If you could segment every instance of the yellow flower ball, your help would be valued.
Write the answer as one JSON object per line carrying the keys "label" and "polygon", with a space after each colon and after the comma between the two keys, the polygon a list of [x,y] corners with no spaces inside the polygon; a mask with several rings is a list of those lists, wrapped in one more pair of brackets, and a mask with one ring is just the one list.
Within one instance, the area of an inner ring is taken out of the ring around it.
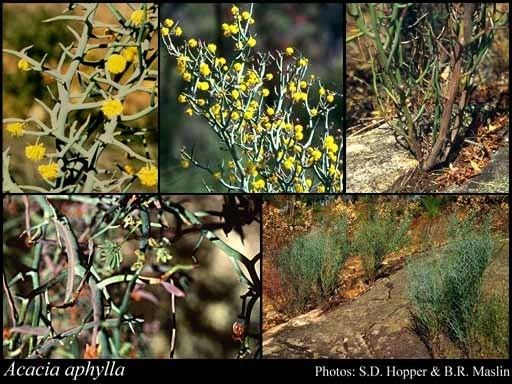
{"label": "yellow flower ball", "polygon": [[267,115],[270,116],[274,115],[275,112],[274,108],[268,107],[266,111]]}
{"label": "yellow flower ball", "polygon": [[133,11],[130,17],[130,19],[135,26],[137,27],[141,25],[145,20],[145,12],[142,10],[137,10]]}
{"label": "yellow flower ball", "polygon": [[206,103],[207,102],[203,99],[197,99],[196,102],[199,106],[204,106]]}
{"label": "yellow flower ball", "polygon": [[103,104],[101,110],[105,116],[109,119],[113,119],[122,114],[123,110],[123,104],[120,100],[116,99],[109,99],[111,100],[106,100]]}
{"label": "yellow flower ball", "polygon": [[210,75],[211,73],[211,72],[210,68],[208,64],[203,62],[203,63],[200,64],[200,73],[205,77]]}
{"label": "yellow flower ball", "polygon": [[24,132],[23,128],[25,124],[18,122],[15,123],[11,123],[7,125],[6,129],[9,134],[14,137],[19,137],[23,136]]}
{"label": "yellow flower ball", "polygon": [[196,39],[192,38],[188,40],[188,45],[190,48],[194,48],[198,46],[198,43]]}
{"label": "yellow flower ball", "polygon": [[234,89],[235,90],[232,90],[231,94],[232,96],[235,100],[239,98],[240,94],[238,90]]}
{"label": "yellow flower ball", "polygon": [[184,94],[180,94],[178,97],[178,102],[183,104],[187,102],[186,96]]}
{"label": "yellow flower ball", "polygon": [[260,191],[264,189],[265,187],[265,182],[262,178],[251,183],[251,185],[254,191]]}
{"label": "yellow flower ball", "polygon": [[168,36],[170,31],[169,28],[165,27],[162,27],[161,30],[160,29],[162,35],[164,36]]}
{"label": "yellow flower ball", "polygon": [[232,16],[233,15],[235,16],[239,14],[239,8],[237,6],[233,5],[231,9]]}
{"label": "yellow flower ball", "polygon": [[184,72],[183,75],[183,80],[187,82],[190,82],[192,77],[191,73],[187,72]]}
{"label": "yellow flower ball", "polygon": [[25,71],[29,71],[31,70],[31,66],[28,61],[24,59],[20,59],[17,64],[18,69]]}
{"label": "yellow flower ball", "polygon": [[207,82],[198,82],[197,87],[199,89],[203,91],[207,91],[209,88],[209,83]]}
{"label": "yellow flower ball", "polygon": [[121,55],[117,54],[113,54],[108,58],[107,63],[107,70],[113,74],[117,74],[121,73],[125,70],[126,66],[126,59]]}
{"label": "yellow flower ball", "polygon": [[249,20],[250,18],[250,13],[248,11],[244,11],[242,14],[243,21],[244,20]]}
{"label": "yellow flower ball", "polygon": [[324,96],[326,93],[325,89],[322,87],[320,88],[319,89],[319,94],[320,96]]}
{"label": "yellow flower ball", "polygon": [[326,98],[327,102],[332,103],[334,100],[334,96],[333,94],[329,94]]}
{"label": "yellow flower ball", "polygon": [[49,181],[52,181],[56,179],[59,171],[59,167],[58,164],[52,162],[48,164],[39,165],[38,170],[39,174],[45,179]]}
{"label": "yellow flower ball", "polygon": [[263,97],[267,97],[269,95],[270,91],[266,88],[265,87],[262,91],[262,93]]}
{"label": "yellow flower ball", "polygon": [[138,171],[137,176],[139,179],[142,185],[149,187],[151,187],[157,185],[158,181],[158,169],[154,166],[151,164],[147,164],[144,166]]}
{"label": "yellow flower ball", "polygon": [[193,111],[192,108],[189,108],[185,110],[185,114],[189,116],[192,116],[193,115]]}
{"label": "yellow flower ball", "polygon": [[215,58],[215,66],[224,66],[226,63],[226,59],[222,57],[218,57],[220,58]]}
{"label": "yellow flower ball", "polygon": [[256,46],[257,40],[252,37],[250,37],[247,42],[248,46],[252,48],[252,47]]}
{"label": "yellow flower ball", "polygon": [[317,187],[317,192],[320,193],[324,193],[325,191],[325,186],[323,185],[321,185]]}
{"label": "yellow flower ball", "polygon": [[287,47],[285,51],[286,53],[286,55],[290,56],[294,54],[294,48],[290,47]]}
{"label": "yellow flower ball", "polygon": [[183,31],[181,27],[176,27],[174,30],[174,35],[178,37],[182,35],[183,33]]}
{"label": "yellow flower ball", "polygon": [[242,70],[242,66],[243,67],[241,63],[237,62],[233,65],[233,68],[236,69],[234,70],[238,72]]}
{"label": "yellow flower ball", "polygon": [[301,58],[299,61],[299,66],[306,66],[309,62],[310,61],[306,58]]}
{"label": "yellow flower ball", "polygon": [[272,73],[268,73],[265,75],[265,79],[268,81],[271,81],[273,79],[273,75]]}
{"label": "yellow flower ball", "polygon": [[303,89],[307,88],[307,82],[305,81],[301,81],[299,84],[300,88]]}
{"label": "yellow flower ball", "polygon": [[164,25],[167,27],[171,28],[174,24],[174,20],[168,18],[164,20]]}
{"label": "yellow flower ball", "polygon": [[213,54],[215,54],[217,49],[217,48],[216,44],[212,43],[209,43],[207,47],[209,51]]}
{"label": "yellow flower ball", "polygon": [[136,59],[138,54],[138,50],[137,47],[128,47],[124,49],[123,49],[121,53],[121,54],[125,59],[127,62],[131,62],[135,60]]}
{"label": "yellow flower ball", "polygon": [[124,172],[128,174],[128,175],[132,175],[134,174],[134,170],[133,166],[129,165],[131,164],[126,164],[123,168]]}
{"label": "yellow flower ball", "polygon": [[33,145],[29,145],[25,147],[25,155],[28,159],[36,162],[42,160],[46,153],[46,149],[42,143],[37,143]]}
{"label": "yellow flower ball", "polygon": [[184,169],[188,169],[190,166],[190,161],[187,159],[182,159],[180,163],[181,167]]}

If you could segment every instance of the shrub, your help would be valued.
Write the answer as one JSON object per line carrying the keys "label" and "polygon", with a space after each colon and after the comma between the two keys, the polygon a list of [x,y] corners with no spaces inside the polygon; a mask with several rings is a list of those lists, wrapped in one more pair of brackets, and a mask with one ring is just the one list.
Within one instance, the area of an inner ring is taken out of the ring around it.
{"label": "shrub", "polygon": [[422,198],[421,202],[426,212],[427,217],[430,218],[434,218],[440,215],[442,208],[445,203],[444,198],[441,196],[426,196]]}
{"label": "shrub", "polygon": [[440,332],[444,332],[467,352],[469,349],[472,324],[475,316],[475,308],[481,298],[482,277],[494,251],[494,244],[489,220],[485,220],[479,227],[474,218],[458,219],[452,214],[447,231],[448,244],[441,259],[427,262],[420,262],[412,263],[409,268],[409,294],[412,306],[413,318],[419,330],[426,333],[431,340],[439,336]]}
{"label": "shrub", "polygon": [[[8,226],[4,226],[4,280],[3,291],[4,356],[11,358],[33,358],[62,356],[74,358],[123,358],[148,357],[149,338],[162,332],[168,336],[169,353],[172,358],[177,341],[186,344],[179,337],[187,322],[176,322],[176,311],[183,307],[179,301],[188,299],[192,271],[198,269],[206,273],[210,261],[196,257],[208,247],[220,250],[230,261],[240,284],[233,287],[233,292],[240,293],[239,312],[231,317],[235,323],[224,322],[222,335],[232,333],[234,357],[259,357],[260,336],[258,303],[261,293],[259,272],[260,254],[249,257],[234,249],[227,240],[218,237],[213,231],[222,228],[227,236],[235,231],[242,237],[245,226],[259,219],[258,201],[249,196],[225,197],[222,211],[206,212],[197,210],[198,205],[177,202],[170,196],[125,194],[121,195],[39,195],[4,198],[4,206],[10,208],[5,217]],[[219,355],[226,354],[225,345]],[[146,300],[155,307],[147,307]]]}
{"label": "shrub", "polygon": [[374,211],[370,211],[367,216],[361,218],[354,235],[353,248],[353,252],[362,257],[362,262],[367,278],[371,281],[377,277],[381,266],[385,256],[392,252],[396,251],[409,242],[408,230],[410,222],[409,218],[397,220],[393,212],[381,213]]}
{"label": "shrub", "polygon": [[[8,147],[3,153],[3,192],[14,193],[26,191],[64,193],[89,192],[125,192],[137,179],[143,187],[155,189],[158,181],[158,170],[154,160],[150,158],[146,141],[147,129],[140,129],[137,125],[157,108],[156,88],[158,71],[155,67],[158,52],[150,46],[158,26],[157,6],[153,4],[140,4],[127,15],[123,15],[114,5],[105,5],[117,22],[110,24],[98,20],[99,3],[71,4],[64,14],[46,20],[46,22],[66,22],[72,42],[65,46],[59,42],[61,57],[35,57],[30,45],[20,50],[3,49],[3,53],[16,57],[18,72],[29,72],[44,75],[49,102],[33,99],[45,112],[46,116],[43,120],[34,115],[25,118],[26,111],[20,111],[18,116],[3,119],[6,133],[12,135],[12,140],[25,141],[23,172],[28,167],[37,166],[37,180],[26,185],[20,181],[19,172],[11,172],[11,161],[12,148]],[[125,104],[127,99],[132,99],[138,95],[147,98],[146,105],[138,111],[129,114]],[[130,160],[122,164],[115,164],[105,155],[117,152],[123,153]],[[140,147],[145,147],[145,153],[141,154]]]}
{"label": "shrub", "polygon": [[469,103],[472,93],[477,87],[477,71],[492,44],[496,29],[508,24],[508,16],[498,10],[496,4],[474,3],[421,4],[407,3],[379,4],[369,3],[367,12],[363,11],[364,5],[352,4],[348,6],[348,14],[356,19],[357,29],[347,40],[358,40],[364,56],[369,58],[373,77],[372,86],[382,115],[399,139],[399,143],[406,147],[417,159],[422,170],[429,171],[448,161],[461,144],[472,124],[474,112]]}
{"label": "shrub", "polygon": [[224,56],[220,55],[216,44],[191,37],[184,38],[185,33],[175,20],[165,19],[161,29],[162,39],[170,55],[176,58],[178,72],[183,80],[185,87],[177,101],[185,106],[184,113],[190,116],[197,115],[206,121],[227,158],[214,161],[198,158],[193,150],[182,149],[182,166],[187,169],[192,165],[210,175],[211,182],[219,183],[229,191],[238,192],[333,192],[342,190],[341,160],[342,140],[341,135],[333,130],[328,116],[337,106],[338,94],[326,89],[318,78],[308,73],[309,59],[292,47],[277,52],[261,52],[257,50],[257,40],[252,31],[253,18],[252,9],[242,10],[235,6],[231,8],[233,20],[218,27],[227,40],[224,44]]}
{"label": "shrub", "polygon": [[337,285],[339,273],[348,255],[347,225],[345,219],[340,219],[331,234],[316,229],[305,235],[297,238],[290,247],[283,250],[277,260],[277,266],[283,283],[287,285],[290,290],[290,300],[285,305],[287,311],[294,312],[303,310],[310,304],[316,304],[322,299],[332,295]]}
{"label": "shrub", "polygon": [[508,295],[493,294],[483,296],[476,308],[474,317],[470,324],[471,355],[475,358],[489,357],[500,358],[508,358],[509,354],[509,312]]}

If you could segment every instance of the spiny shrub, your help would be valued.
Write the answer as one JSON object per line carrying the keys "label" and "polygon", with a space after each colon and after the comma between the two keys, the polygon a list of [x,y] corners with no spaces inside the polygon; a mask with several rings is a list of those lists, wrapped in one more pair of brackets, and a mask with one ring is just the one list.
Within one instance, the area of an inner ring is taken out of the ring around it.
{"label": "spiny shrub", "polygon": [[[53,59],[46,54],[41,57],[30,55],[31,45],[19,50],[4,49],[4,53],[18,57],[17,67],[19,71],[37,73],[46,79],[50,105],[35,97],[34,101],[45,111],[46,117],[41,119],[34,115],[26,117],[26,111],[20,111],[19,116],[4,118],[5,130],[15,140],[23,140],[25,144],[26,167],[37,165],[37,179],[32,185],[21,182],[18,174],[11,169],[11,150],[8,146],[3,153],[3,192],[14,193],[27,191],[63,193],[92,192],[124,192],[138,180],[142,186],[155,189],[158,179],[158,170],[148,151],[146,136],[150,130],[137,126],[157,108],[157,50],[150,46],[158,26],[157,4],[138,4],[128,15],[124,15],[113,5],[104,5],[115,19],[116,23],[105,23],[98,18],[100,3],[69,4],[64,14],[44,21],[47,22],[67,22],[67,28],[74,41],[66,46],[59,42],[61,53],[55,66],[50,66]],[[133,113],[127,112],[126,101],[138,95],[147,96],[147,105]],[[106,157],[117,151],[124,153],[129,161],[122,164],[115,164]],[[139,153],[141,147],[145,147],[145,154]]]}
{"label": "spiny shrub", "polygon": [[252,7],[248,10],[241,10],[234,5],[231,9],[232,20],[218,27],[227,40],[224,44],[225,54],[221,55],[216,44],[191,37],[184,38],[185,31],[173,19],[165,19],[161,29],[162,39],[170,55],[176,58],[178,72],[183,80],[185,88],[178,98],[178,102],[185,105],[184,112],[190,116],[197,115],[206,121],[228,158],[214,161],[199,158],[192,150],[182,149],[182,167],[187,168],[192,164],[210,176],[210,180],[218,182],[229,191],[240,192],[327,192],[342,191],[341,159],[342,139],[340,133],[334,131],[329,115],[337,106],[337,92],[326,89],[315,75],[308,73],[309,59],[292,47],[288,47],[284,51],[268,52],[257,51],[257,38],[252,31],[253,20]]}
{"label": "spiny shrub", "polygon": [[[226,324],[224,331],[233,335],[233,347],[239,346],[238,358],[259,357],[259,333],[257,303],[262,292],[258,269],[262,254],[250,258],[236,250],[213,232],[217,228],[228,234],[234,229],[241,233],[243,226],[259,219],[258,201],[249,196],[225,197],[222,211],[210,213],[193,211],[166,195],[99,195],[40,195],[6,198],[3,204],[11,209],[7,216],[8,226],[4,226],[4,237],[17,240],[4,243],[4,253],[8,256],[3,276],[4,356],[11,358],[33,358],[62,356],[74,358],[119,358],[148,357],[148,336],[161,331],[169,335],[170,357],[174,354],[176,343],[180,338],[180,323],[176,323],[176,300],[185,300],[189,288],[188,272],[205,265],[195,257],[204,247],[205,241],[220,250],[229,258],[240,281],[240,312],[232,324]],[[140,315],[143,300],[168,310],[158,329]],[[180,239],[198,236],[183,257],[176,257]],[[24,202],[25,220],[19,218],[20,199]],[[213,227],[210,220],[221,219]]]}
{"label": "spiny shrub", "polygon": [[347,223],[341,219],[332,233],[323,232],[317,229],[303,236],[298,237],[291,246],[283,251],[277,260],[277,266],[282,280],[290,289],[292,298],[287,304],[285,309],[292,312],[303,310],[310,304],[316,304],[320,300],[327,297],[333,293],[338,283],[338,274],[349,253],[349,248],[347,236]]}
{"label": "spiny shrub", "polygon": [[372,281],[377,277],[383,262],[385,256],[399,249],[410,241],[408,233],[410,222],[409,218],[398,220],[392,212],[386,212],[380,213],[376,211],[372,211],[365,217],[361,218],[354,235],[353,246],[353,252],[361,257],[364,270],[368,279]]}
{"label": "spiny shrub", "polygon": [[441,332],[445,333],[467,351],[469,347],[471,330],[476,306],[480,299],[483,273],[488,265],[495,248],[489,220],[485,220],[481,225],[477,225],[476,220],[472,218],[458,219],[454,214],[450,219],[447,235],[449,243],[443,253],[443,257],[436,261],[412,263],[409,268],[409,294],[413,310],[413,318],[419,330],[427,334],[430,339],[435,339]]}
{"label": "spiny shrub", "polygon": [[500,10],[497,4],[471,3],[422,4],[418,3],[354,4],[347,6],[348,15],[355,19],[357,28],[348,41],[357,40],[363,54],[370,62],[372,74],[372,86],[380,111],[403,145],[415,156],[421,169],[429,171],[449,160],[460,146],[473,123],[475,111],[469,104],[472,94],[478,86],[478,70],[491,46],[497,29],[508,24],[508,12]]}

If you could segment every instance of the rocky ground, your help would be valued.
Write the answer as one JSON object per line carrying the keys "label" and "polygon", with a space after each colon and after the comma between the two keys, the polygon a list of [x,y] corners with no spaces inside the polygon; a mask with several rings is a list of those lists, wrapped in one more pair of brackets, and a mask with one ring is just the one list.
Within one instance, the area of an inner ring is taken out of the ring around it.
{"label": "rocky ground", "polygon": [[[409,152],[397,144],[391,130],[385,124],[360,134],[347,136],[346,171],[347,193],[380,193],[388,191],[395,187],[395,183],[403,176],[416,168],[417,162]],[[509,187],[509,144],[507,135],[501,148],[493,153],[489,163],[478,176],[471,178],[461,185],[452,185],[445,190],[435,192],[470,193],[508,193]]]}
{"label": "rocky ground", "polygon": [[[380,279],[368,290],[360,296],[327,312],[317,309],[292,319],[265,332],[263,336],[263,353],[266,358],[424,358],[433,358],[432,353],[412,329],[410,310],[407,294],[407,272],[405,267],[395,273]],[[508,242],[487,270],[484,285],[487,289],[508,291],[509,272]],[[442,340],[435,357],[461,358],[461,352],[448,340]],[[420,254],[416,257],[426,257]]]}

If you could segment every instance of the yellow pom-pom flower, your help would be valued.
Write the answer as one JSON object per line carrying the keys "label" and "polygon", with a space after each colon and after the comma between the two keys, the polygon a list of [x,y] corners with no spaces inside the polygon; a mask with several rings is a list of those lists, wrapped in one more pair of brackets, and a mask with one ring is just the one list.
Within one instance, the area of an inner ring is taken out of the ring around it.
{"label": "yellow pom-pom flower", "polygon": [[108,58],[107,63],[107,70],[113,74],[117,74],[121,73],[125,70],[127,61],[126,60],[122,55],[117,54],[113,54]]}
{"label": "yellow pom-pom flower", "polygon": [[188,45],[190,48],[194,48],[198,46],[198,43],[196,39],[192,38],[188,40]]}
{"label": "yellow pom-pom flower", "polygon": [[174,24],[174,20],[168,18],[164,20],[164,25],[169,28],[171,28]]}
{"label": "yellow pom-pom flower", "polygon": [[286,55],[290,56],[294,54],[294,48],[290,47],[287,47],[285,51]]}
{"label": "yellow pom-pom flower", "polygon": [[112,119],[122,114],[123,110],[123,105],[121,101],[117,99],[111,99],[105,101],[101,109],[103,113],[108,119]]}
{"label": "yellow pom-pom flower", "polygon": [[247,42],[247,45],[252,48],[252,47],[256,46],[257,40],[252,37],[250,37]]}
{"label": "yellow pom-pom flower", "polygon": [[178,37],[182,35],[183,33],[183,31],[181,27],[176,27],[174,30],[174,35]]}
{"label": "yellow pom-pom flower", "polygon": [[260,191],[264,189],[265,187],[265,182],[262,178],[251,183],[251,185],[254,191]]}
{"label": "yellow pom-pom flower", "polygon": [[273,79],[273,75],[272,73],[268,73],[265,75],[265,79],[268,81],[271,81]]}
{"label": "yellow pom-pom flower", "polygon": [[11,123],[7,125],[6,129],[9,134],[14,137],[19,137],[23,136],[24,133],[23,128],[23,123],[17,122],[15,123]]}
{"label": "yellow pom-pom flower", "polygon": [[182,159],[180,163],[181,167],[184,169],[188,169],[190,166],[190,161],[187,159]]}
{"label": "yellow pom-pom flower", "polygon": [[49,181],[52,181],[56,179],[59,171],[59,167],[57,163],[52,162],[48,164],[39,165],[38,170],[39,174],[45,179]]}
{"label": "yellow pom-pom flower", "polygon": [[203,62],[203,63],[200,64],[200,73],[205,77],[210,75],[211,73],[211,72],[210,68],[208,64]]}
{"label": "yellow pom-pom flower", "polygon": [[46,153],[46,149],[42,143],[37,143],[33,145],[29,145],[25,147],[25,155],[28,159],[36,162],[42,160]]}
{"label": "yellow pom-pom flower", "polygon": [[25,71],[27,71],[31,70],[31,66],[29,62],[28,61],[24,59],[20,59],[17,64],[18,69]]}
{"label": "yellow pom-pom flower", "polygon": [[161,30],[160,29],[162,35],[164,36],[168,36],[170,31],[169,28],[165,27],[162,27]]}
{"label": "yellow pom-pom flower", "polygon": [[158,169],[154,166],[150,164],[147,164],[144,166],[138,171],[137,176],[139,179],[142,185],[149,187],[153,187],[153,186],[157,185],[158,179]]}
{"label": "yellow pom-pom flower", "polygon": [[199,90],[206,91],[209,89],[209,83],[205,81],[206,82],[199,82],[197,83],[197,87]]}
{"label": "yellow pom-pom flower", "polygon": [[209,51],[213,54],[215,54],[217,49],[217,48],[216,44],[212,43],[209,43],[207,47]]}
{"label": "yellow pom-pom flower", "polygon": [[143,10],[136,10],[134,11],[133,11],[130,17],[131,22],[137,27],[141,25],[145,20],[145,14]]}
{"label": "yellow pom-pom flower", "polygon": [[138,52],[137,47],[128,47],[124,49],[123,49],[121,53],[121,54],[125,59],[127,62],[131,62],[135,60],[137,58]]}

